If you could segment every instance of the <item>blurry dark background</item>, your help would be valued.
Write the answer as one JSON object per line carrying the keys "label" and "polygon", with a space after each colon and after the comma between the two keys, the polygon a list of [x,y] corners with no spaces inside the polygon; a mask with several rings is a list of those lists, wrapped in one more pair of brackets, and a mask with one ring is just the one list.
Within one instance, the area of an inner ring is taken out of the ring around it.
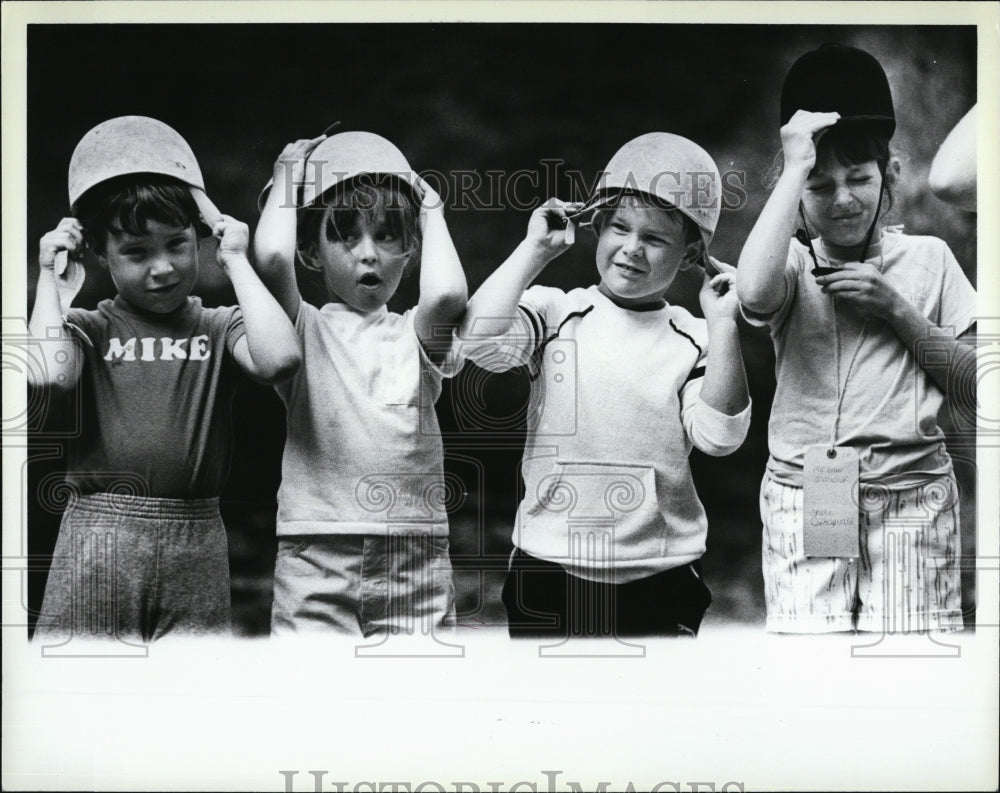
{"label": "blurry dark background", "polygon": [[[554,193],[570,198],[569,170],[579,172],[589,185],[619,146],[636,135],[659,129],[685,135],[705,147],[744,199],[723,211],[712,254],[733,263],[766,197],[764,178],[779,150],[778,95],[784,72],[800,54],[830,40],[862,47],[880,59],[892,84],[899,123],[894,145],[903,162],[903,180],[888,222],[905,222],[907,232],[945,238],[974,284],[976,272],[975,217],[934,199],[925,183],[932,156],[950,129],[975,102],[976,30],[972,27],[874,27],[552,24],[270,25],[30,25],[28,35],[28,307],[37,281],[37,240],[68,213],[66,177],[70,155],[81,136],[104,119],[127,114],[152,115],[179,130],[198,156],[209,194],[223,211],[256,225],[256,197],[286,141],[317,135],[336,120],[343,130],[377,131],[397,144],[417,171],[537,173],[518,182],[516,208],[486,188],[444,191],[448,220],[472,292],[521,240],[530,208]],[[438,405],[450,478],[462,485],[450,518],[460,622],[473,627],[503,624],[499,595],[519,488],[526,378],[518,372],[492,376],[470,365],[445,391]],[[711,522],[704,572],[715,598],[705,624],[764,623],[757,494],[766,459],[766,423],[774,384],[772,347],[765,330],[740,328],[755,411],[749,437],[739,452],[721,459],[691,455],[695,478]],[[268,632],[274,550],[274,513],[284,429],[283,408],[272,390],[247,383],[233,405],[236,447],[222,505],[230,540],[235,628],[243,636]],[[28,606],[34,620],[59,522],[60,500],[52,494],[64,467],[59,432],[72,423],[70,402],[54,402],[37,411],[28,476],[29,553],[42,562],[29,578]],[[545,270],[538,282],[568,288],[596,282],[593,237],[582,232],[575,247]],[[974,446],[958,437],[950,444],[963,496],[963,553],[974,554]],[[234,302],[233,294],[206,244],[197,292],[208,306]],[[77,306],[89,308],[115,292],[106,273],[91,260]],[[698,315],[696,274],[681,273],[667,297]],[[416,302],[416,278],[407,280],[389,307],[401,311]],[[972,575],[966,574],[963,602],[969,620],[974,601]],[[946,405],[943,425],[953,425]]]}

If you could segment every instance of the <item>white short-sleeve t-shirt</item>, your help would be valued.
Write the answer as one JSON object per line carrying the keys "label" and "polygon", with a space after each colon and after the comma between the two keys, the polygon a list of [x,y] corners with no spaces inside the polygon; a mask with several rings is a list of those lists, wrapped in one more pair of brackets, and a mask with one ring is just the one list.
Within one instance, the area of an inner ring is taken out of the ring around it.
{"label": "white short-sleeve t-shirt", "polygon": [[441,368],[430,362],[414,330],[414,309],[400,315],[385,309],[363,314],[343,304],[328,304],[319,309],[302,301],[295,325],[303,350],[303,363],[295,376],[275,387],[287,410],[287,435],[282,464],[282,480],[278,493],[277,535],[385,533],[388,527],[398,532],[448,535],[442,442],[434,405],[440,395],[442,378],[455,375],[461,361],[450,357]]}
{"label": "white short-sleeve t-shirt", "polygon": [[[806,247],[793,240],[785,270],[786,299],[775,313],[763,317],[743,309],[748,322],[769,327],[775,348],[777,385],[769,423],[769,474],[784,485],[801,486],[804,454],[807,446],[830,443],[836,417],[839,392],[844,390],[835,443],[854,447],[859,453],[862,480],[909,487],[950,470],[951,462],[937,418],[944,396],[886,320],[867,316],[847,303],[823,293],[811,273],[813,262]],[[874,245],[866,261],[880,268],[884,278],[925,317],[947,334],[962,335],[975,321],[976,293],[946,243],[935,237],[906,235],[888,229],[879,244]],[[837,263],[824,249],[820,240],[813,240],[819,257]]]}

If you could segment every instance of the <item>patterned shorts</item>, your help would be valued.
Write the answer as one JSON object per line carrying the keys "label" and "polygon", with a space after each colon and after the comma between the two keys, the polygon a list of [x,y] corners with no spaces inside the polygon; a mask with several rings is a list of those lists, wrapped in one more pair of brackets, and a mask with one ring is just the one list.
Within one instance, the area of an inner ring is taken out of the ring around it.
{"label": "patterned shorts", "polygon": [[762,483],[760,503],[763,526],[762,562],[767,612],[766,630],[774,632],[817,633],[857,630],[892,634],[958,630],[962,628],[960,573],[959,492],[952,475],[935,478],[917,487],[894,490],[878,484],[863,484],[860,496],[860,556],[856,558],[806,558],[803,553],[803,489],[780,484],[767,475]]}

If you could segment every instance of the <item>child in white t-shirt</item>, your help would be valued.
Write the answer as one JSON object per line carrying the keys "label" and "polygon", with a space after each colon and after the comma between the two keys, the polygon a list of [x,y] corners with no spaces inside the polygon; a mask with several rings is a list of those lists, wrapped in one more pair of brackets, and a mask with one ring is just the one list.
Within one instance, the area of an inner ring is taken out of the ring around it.
{"label": "child in white t-shirt", "polygon": [[[274,181],[255,238],[258,270],[297,328],[304,360],[298,375],[276,388],[288,411],[277,520],[278,547],[271,626],[274,634],[325,628],[356,635],[426,632],[454,622],[454,593],[449,555],[442,443],[434,408],[443,378],[453,376],[461,367],[451,354],[454,328],[466,308],[466,281],[446,226],[440,198],[414,173],[400,151],[386,139],[361,131],[290,143],[275,164]],[[411,261],[421,260],[419,305],[401,315],[386,308]],[[325,305],[318,309],[300,297],[300,282],[306,279],[322,294]]]}
{"label": "child in white t-shirt", "polygon": [[[699,560],[706,548],[707,519],[692,480],[688,459],[692,445],[711,455],[729,454],[741,445],[749,425],[750,407],[736,324],[738,309],[731,268],[706,257],[719,214],[720,177],[707,152],[683,137],[652,132],[626,144],[609,163],[601,191],[589,209],[596,209],[598,285],[568,291],[529,285],[545,266],[573,243],[573,217],[582,207],[553,200],[532,214],[526,238],[472,297],[461,330],[464,355],[494,372],[526,364],[533,382],[522,468],[525,488],[512,537],[515,547],[503,593],[511,636],[566,636],[695,635],[711,597],[700,575]],[[714,267],[717,275],[705,275],[700,297],[704,320],[666,302],[663,296],[678,272],[699,261]]]}
{"label": "child in white t-shirt", "polygon": [[[743,249],[736,282],[746,318],[769,327],[776,350],[777,385],[769,427],[770,458],[762,487],[763,559],[768,631],[815,633],[852,630],[902,632],[962,628],[960,607],[958,491],[937,416],[951,374],[945,360],[958,361],[970,352],[956,339],[974,323],[975,293],[945,242],[933,237],[909,236],[880,226],[880,212],[899,176],[900,164],[888,149],[896,120],[888,80],[874,57],[856,48],[827,45],[798,59],[786,77],[781,100],[783,171]],[[805,225],[788,244],[800,220]]]}

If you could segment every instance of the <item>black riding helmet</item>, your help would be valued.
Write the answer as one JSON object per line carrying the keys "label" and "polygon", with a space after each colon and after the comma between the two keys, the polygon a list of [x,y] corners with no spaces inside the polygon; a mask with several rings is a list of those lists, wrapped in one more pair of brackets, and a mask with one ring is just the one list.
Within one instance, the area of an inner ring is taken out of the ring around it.
{"label": "black riding helmet", "polygon": [[[780,105],[780,121],[784,126],[798,109],[814,112],[836,112],[841,114],[836,126],[860,125],[867,128],[884,140],[887,153],[889,141],[895,131],[896,121],[891,91],[884,69],[872,55],[858,48],[836,44],[826,44],[801,56],[790,68],[782,87]],[[860,259],[864,260],[878,220],[878,211],[866,238]],[[815,262],[815,255],[808,234],[801,230],[796,235],[798,239],[806,238]],[[884,183],[885,173],[883,164],[881,175]]]}

